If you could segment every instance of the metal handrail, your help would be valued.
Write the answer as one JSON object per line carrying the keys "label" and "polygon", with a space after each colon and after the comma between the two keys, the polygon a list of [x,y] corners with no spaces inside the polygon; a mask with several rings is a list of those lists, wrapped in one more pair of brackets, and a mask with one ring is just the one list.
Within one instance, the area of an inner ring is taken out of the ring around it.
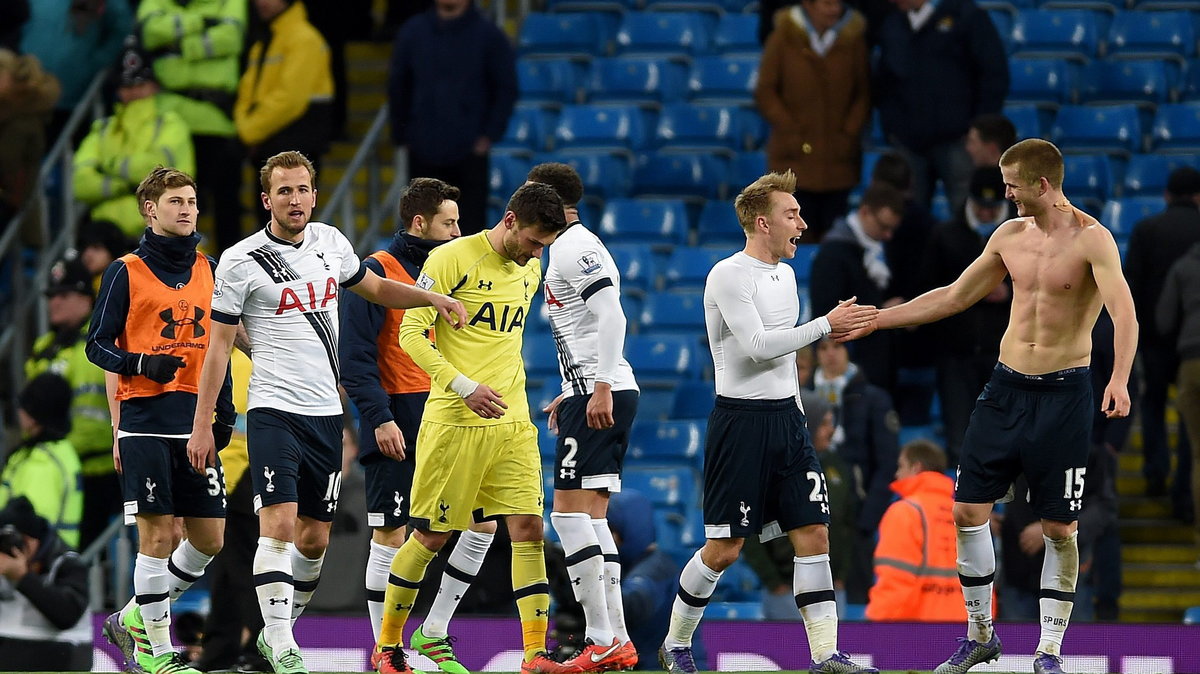
{"label": "metal handrail", "polygon": [[[317,220],[328,223],[330,217],[338,216],[340,229],[360,253],[373,241],[386,217],[385,199],[380,201],[382,173],[379,144],[388,142],[383,133],[388,121],[389,107],[385,102],[380,108],[333,192],[333,196],[326,202],[318,213]],[[354,182],[362,170],[366,172],[367,229],[360,234],[357,229],[354,208]],[[398,171],[384,196],[391,195],[400,176]]]}
{"label": "metal handrail", "polygon": [[89,607],[94,612],[100,612],[106,605],[106,591],[109,586],[105,582],[105,553],[111,543],[115,540],[115,544],[111,562],[113,597],[118,605],[126,598],[130,596],[130,578],[127,570],[131,568],[133,556],[133,543],[129,527],[125,526],[122,517],[115,517],[103,531],[81,554],[81,560],[89,567]]}

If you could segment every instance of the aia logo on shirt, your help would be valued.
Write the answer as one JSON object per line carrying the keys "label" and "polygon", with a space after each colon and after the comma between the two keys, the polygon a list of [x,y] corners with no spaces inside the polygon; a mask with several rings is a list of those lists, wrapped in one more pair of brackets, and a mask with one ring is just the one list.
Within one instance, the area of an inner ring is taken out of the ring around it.
{"label": "aia logo on shirt", "polygon": [[337,281],[331,277],[325,281],[323,293],[318,294],[312,281],[308,282],[304,285],[294,289],[290,287],[284,287],[281,294],[279,305],[275,313],[279,315],[290,310],[298,310],[302,312],[324,310],[331,301],[335,303],[338,297],[339,287]]}
{"label": "aia logo on shirt", "polygon": [[202,308],[190,305],[187,300],[180,299],[175,307],[165,309],[157,315],[165,324],[160,333],[163,338],[173,340],[179,337],[179,330],[186,326],[191,326],[193,339],[205,336],[205,331],[201,323],[206,313]]}

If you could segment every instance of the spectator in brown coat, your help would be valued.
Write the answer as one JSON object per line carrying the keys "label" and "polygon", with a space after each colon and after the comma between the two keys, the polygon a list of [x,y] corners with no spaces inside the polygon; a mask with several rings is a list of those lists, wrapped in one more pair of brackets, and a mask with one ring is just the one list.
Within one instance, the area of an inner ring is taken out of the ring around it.
{"label": "spectator in brown coat", "polygon": [[847,213],[849,192],[860,182],[861,134],[869,118],[869,77],[864,18],[856,10],[845,8],[840,0],[804,0],[798,5],[780,10],[775,19],[776,29],[769,35],[763,53],[755,95],[757,106],[771,127],[766,153],[769,170],[782,172],[790,169],[798,176],[796,197],[809,230],[806,237],[817,243],[837,218]]}
{"label": "spectator in brown coat", "polygon": [[[41,162],[46,150],[46,125],[61,92],[59,81],[44,70],[35,56],[18,54],[0,47],[0,229],[23,208],[34,189]],[[42,244],[41,225],[35,213],[26,217],[22,223],[24,243],[31,245]]]}

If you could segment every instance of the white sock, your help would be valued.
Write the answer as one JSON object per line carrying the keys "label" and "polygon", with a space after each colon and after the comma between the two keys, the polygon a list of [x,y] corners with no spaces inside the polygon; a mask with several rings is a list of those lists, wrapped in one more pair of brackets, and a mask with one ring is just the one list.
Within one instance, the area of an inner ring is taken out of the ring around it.
{"label": "white sock", "polygon": [[989,524],[985,523],[979,526],[967,527],[957,527],[957,566],[968,616],[968,639],[984,644],[992,639],[993,633],[991,605],[996,562]]}
{"label": "white sock", "polygon": [[192,545],[188,539],[184,539],[173,552],[167,562],[167,568],[170,579],[170,599],[174,601],[196,582],[203,574],[207,566],[214,557],[201,552]]}
{"label": "white sock", "polygon": [[711,569],[703,563],[699,549],[681,571],[680,586],[674,601],[667,635],[664,640],[664,648],[690,647],[693,635],[718,581],[723,573]]}
{"label": "white sock", "polygon": [[585,618],[585,635],[595,644],[606,647],[614,641],[614,635],[610,626],[604,583],[605,574],[603,553],[588,514],[580,512],[552,512],[551,517],[552,523],[561,541],[566,557],[566,565],[574,595],[582,606]]}
{"label": "white sock", "polygon": [[468,530],[462,532],[449,558],[439,586],[439,590],[421,627],[422,632],[426,637],[441,638],[448,635],[448,624],[460,602],[479,571],[494,538],[493,534]]}
{"label": "white sock", "polygon": [[616,637],[623,643],[628,643],[630,639],[624,617],[621,583],[622,570],[619,560],[617,547],[606,518],[592,519],[592,525],[604,556],[605,584],[606,602],[608,610],[610,626]]}
{"label": "white sock", "polygon": [[291,619],[293,623],[299,618],[308,604],[318,585],[325,554],[311,560],[298,551],[293,544],[289,544],[289,548],[294,590],[294,599],[291,612]]}
{"label": "white sock", "polygon": [[378,643],[383,615],[383,602],[391,563],[398,549],[372,540],[370,544],[370,550],[365,573],[365,584],[368,609],[375,642]]}
{"label": "white sock", "polygon": [[146,628],[147,639],[150,643],[153,656],[159,656],[172,650],[170,627],[171,623],[169,593],[170,582],[167,569],[168,559],[158,558],[137,553],[134,571],[134,581],[135,599],[141,610],[141,615]]}
{"label": "white sock", "polygon": [[292,631],[291,611],[294,600],[294,591],[289,543],[268,537],[259,537],[253,564],[253,570],[257,596],[264,622],[264,629],[266,642],[276,652],[297,647]]}
{"label": "white sock", "polygon": [[1077,532],[1061,540],[1054,540],[1044,536],[1045,553],[1040,586],[1041,631],[1037,652],[1058,656],[1073,607],[1079,567]]}
{"label": "white sock", "polygon": [[828,553],[794,558],[793,588],[796,603],[804,622],[813,662],[823,662],[837,652],[837,635],[838,625],[837,610],[829,555]]}

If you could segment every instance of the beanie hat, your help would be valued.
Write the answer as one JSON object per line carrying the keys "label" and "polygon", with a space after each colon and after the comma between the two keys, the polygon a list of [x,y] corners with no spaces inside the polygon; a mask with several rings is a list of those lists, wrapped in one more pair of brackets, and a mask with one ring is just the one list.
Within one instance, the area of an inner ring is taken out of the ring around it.
{"label": "beanie hat", "polygon": [[49,524],[47,520],[36,513],[30,501],[24,496],[19,496],[10,500],[0,511],[0,526],[12,524],[18,531],[26,535],[39,540],[45,537],[49,530]]}
{"label": "beanie hat", "polygon": [[73,394],[70,384],[59,375],[47,372],[39,375],[27,383],[19,395],[19,407],[43,428],[43,437],[50,439],[61,439],[71,430],[70,408]]}

